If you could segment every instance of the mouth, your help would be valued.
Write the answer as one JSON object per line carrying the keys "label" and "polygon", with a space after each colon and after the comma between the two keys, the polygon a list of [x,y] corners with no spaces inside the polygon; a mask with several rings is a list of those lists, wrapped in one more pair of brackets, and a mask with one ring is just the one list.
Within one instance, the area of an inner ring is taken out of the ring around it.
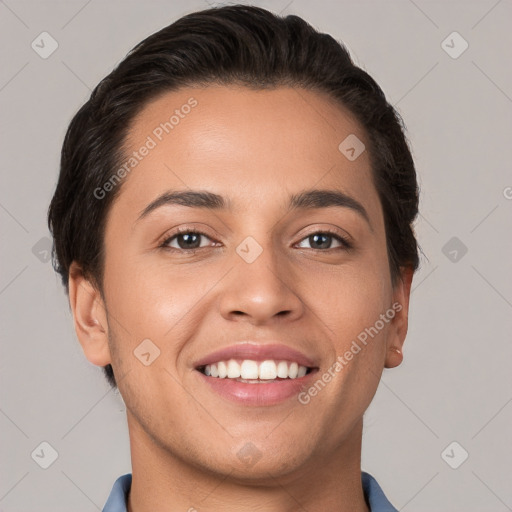
{"label": "mouth", "polygon": [[227,379],[248,384],[266,384],[282,381],[299,379],[313,372],[317,368],[301,365],[298,361],[276,360],[269,359],[261,361],[246,359],[230,359],[200,366],[195,369],[207,377],[218,379]]}
{"label": "mouth", "polygon": [[312,384],[312,379],[318,368],[299,365],[296,361],[274,360],[257,361],[253,360],[238,360],[233,359],[204,365],[198,366],[194,372],[209,391],[222,399],[235,404],[248,407],[254,406],[263,407],[275,406],[279,404],[293,404],[299,394]]}
{"label": "mouth", "polygon": [[319,369],[319,360],[303,353],[288,345],[280,344],[259,343],[244,341],[216,351],[194,362],[192,367],[202,389],[224,400],[243,406],[269,406],[281,404],[293,404],[292,399],[312,383],[313,376]]}

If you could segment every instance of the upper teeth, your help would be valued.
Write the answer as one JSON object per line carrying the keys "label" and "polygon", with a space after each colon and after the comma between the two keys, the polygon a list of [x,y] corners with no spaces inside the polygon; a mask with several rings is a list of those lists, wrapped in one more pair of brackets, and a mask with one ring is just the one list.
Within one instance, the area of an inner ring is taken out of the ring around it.
{"label": "upper teeth", "polygon": [[294,379],[306,375],[307,371],[307,367],[299,365],[298,363],[294,362],[267,360],[260,362],[252,360],[244,360],[240,363],[233,359],[226,361],[220,361],[214,364],[205,365],[204,372],[207,376],[222,378],[236,378],[249,379],[272,380],[278,378],[287,378]]}

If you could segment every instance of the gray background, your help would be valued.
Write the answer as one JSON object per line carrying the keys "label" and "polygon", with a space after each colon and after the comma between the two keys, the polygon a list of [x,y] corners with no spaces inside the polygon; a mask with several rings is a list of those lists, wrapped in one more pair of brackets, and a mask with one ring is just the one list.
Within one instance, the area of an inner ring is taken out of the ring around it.
{"label": "gray background", "polygon": [[[425,256],[413,283],[410,311],[410,328],[404,349],[405,359],[400,367],[386,371],[365,419],[362,468],[375,476],[394,505],[404,511],[512,511],[511,460],[512,379],[510,370],[512,349],[512,258],[511,215],[512,207],[511,138],[512,88],[512,4],[511,0],[451,1],[404,0],[372,2],[280,0],[252,2],[283,14],[297,14],[346,43],[357,63],[373,75],[405,120],[421,183],[421,214],[415,228]],[[93,88],[137,42],[186,13],[208,7],[205,1],[35,1],[0,0],[0,29],[1,187],[0,191],[1,253],[0,298],[1,315],[0,404],[1,454],[0,511],[96,511],[102,507],[116,477],[131,470],[124,407],[121,397],[109,388],[99,369],[87,362],[77,343],[65,294],[48,261],[46,213],[58,174],[59,152],[68,122]],[[45,30],[59,43],[56,51],[44,60],[30,45]],[[57,460],[45,471],[35,461],[44,440],[58,452]],[[455,59],[445,51],[460,52],[463,42],[448,36],[456,30],[469,43],[468,49]],[[465,450],[470,456],[461,464]]]}

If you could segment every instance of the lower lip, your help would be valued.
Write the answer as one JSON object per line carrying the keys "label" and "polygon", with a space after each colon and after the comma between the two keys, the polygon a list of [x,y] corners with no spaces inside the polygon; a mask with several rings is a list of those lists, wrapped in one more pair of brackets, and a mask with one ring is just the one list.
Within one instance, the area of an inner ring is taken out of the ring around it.
{"label": "lower lip", "polygon": [[302,377],[294,379],[286,379],[265,383],[248,383],[240,382],[235,379],[209,377],[197,370],[196,372],[202,380],[221,396],[235,402],[243,405],[260,406],[266,406],[278,404],[295,396],[310,385],[309,383],[316,370],[314,370]]}

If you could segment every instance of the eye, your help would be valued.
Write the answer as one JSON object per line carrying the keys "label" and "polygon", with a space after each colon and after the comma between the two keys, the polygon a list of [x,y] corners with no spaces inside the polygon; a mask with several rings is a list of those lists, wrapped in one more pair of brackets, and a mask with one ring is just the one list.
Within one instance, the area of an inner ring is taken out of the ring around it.
{"label": "eye", "polygon": [[178,232],[166,238],[162,243],[160,247],[173,250],[182,251],[193,252],[196,250],[201,249],[207,246],[212,246],[211,244],[201,245],[202,239],[213,240],[202,232],[188,228],[180,228]]}
{"label": "eye", "polygon": [[[352,245],[348,239],[338,234],[328,230],[315,232],[309,235],[302,240],[309,242],[312,246],[311,248],[314,250],[343,249],[351,249]],[[331,247],[333,239],[339,243],[339,247]],[[305,247],[301,244],[305,242],[302,242],[298,245],[301,247]]]}
{"label": "eye", "polygon": [[[199,250],[208,247],[212,247],[215,243],[212,239],[204,233],[194,229],[185,227],[179,229],[173,234],[165,238],[159,247],[172,251],[194,253]],[[311,249],[316,250],[324,251],[332,249],[350,249],[353,247],[351,242],[346,238],[330,230],[324,230],[310,234],[297,245],[302,248],[308,248],[303,245],[305,240],[312,245]],[[203,240],[208,240],[213,243],[200,244]],[[332,247],[333,240],[338,243],[338,247]]]}

